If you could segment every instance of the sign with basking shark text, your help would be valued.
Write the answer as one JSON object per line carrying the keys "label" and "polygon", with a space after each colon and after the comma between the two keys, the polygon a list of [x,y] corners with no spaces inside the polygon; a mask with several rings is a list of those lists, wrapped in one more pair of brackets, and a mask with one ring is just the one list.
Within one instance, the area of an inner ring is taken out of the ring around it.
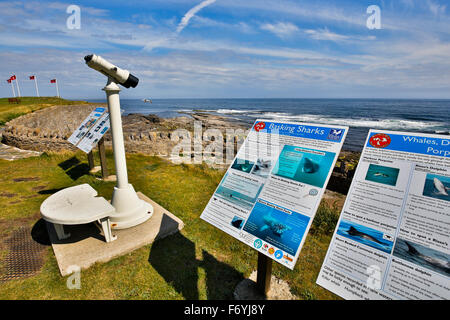
{"label": "sign with basking shark text", "polygon": [[346,299],[421,299],[430,300],[441,299],[446,300],[450,299],[450,136],[371,130],[369,134],[333,237],[317,280],[318,284]]}
{"label": "sign with basking shark text", "polygon": [[312,124],[276,122],[257,119],[246,139],[203,212],[201,218],[288,268],[293,269],[328,182],[349,128]]}

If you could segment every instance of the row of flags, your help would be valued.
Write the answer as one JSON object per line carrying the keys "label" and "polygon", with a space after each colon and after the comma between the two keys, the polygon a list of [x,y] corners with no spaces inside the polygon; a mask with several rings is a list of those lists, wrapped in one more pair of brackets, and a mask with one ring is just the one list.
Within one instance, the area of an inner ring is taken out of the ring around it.
{"label": "row of flags", "polygon": [[[8,79],[6,81],[11,84],[12,92],[13,92],[13,96],[16,97],[16,93],[14,88],[13,81],[15,81],[17,90],[18,97],[20,97],[21,96],[20,89],[17,77],[16,75],[13,75]],[[39,92],[37,80],[37,76],[35,75],[31,75],[30,77],[29,75],[29,80],[34,80],[35,84],[36,92],[36,96],[39,97]],[[57,97],[60,97],[59,92],[58,84],[57,79],[51,79],[50,82],[55,84],[56,88]]]}

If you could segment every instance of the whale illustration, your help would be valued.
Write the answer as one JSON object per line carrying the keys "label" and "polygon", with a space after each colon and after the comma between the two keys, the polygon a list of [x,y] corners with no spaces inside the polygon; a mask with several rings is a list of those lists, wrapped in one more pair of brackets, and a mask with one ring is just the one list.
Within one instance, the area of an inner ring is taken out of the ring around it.
{"label": "whale illustration", "polygon": [[268,229],[269,229],[277,236],[281,237],[284,232],[292,229],[288,226],[282,223],[278,220],[269,215],[263,217],[263,220],[265,224],[260,229],[261,233],[262,232]]}
{"label": "whale illustration", "polygon": [[350,226],[349,230],[346,232],[350,235],[358,237],[375,242],[379,244],[386,245],[372,236],[363,232],[358,231],[357,229],[352,226]]}
{"label": "whale illustration", "polygon": [[446,273],[450,273],[450,262],[445,260],[432,257],[425,255],[421,253],[409,243],[406,241],[404,241],[408,247],[408,253],[412,255],[421,259],[427,263],[433,266],[446,272]]}
{"label": "whale illustration", "polygon": [[434,186],[437,191],[437,194],[440,195],[444,195],[448,196],[449,195],[447,191],[450,190],[450,188],[445,187],[444,185],[439,179],[435,178],[433,180]]}
{"label": "whale illustration", "polygon": [[306,156],[303,160],[303,164],[302,171],[309,174],[317,172],[319,168],[319,165],[312,160],[307,157]]}

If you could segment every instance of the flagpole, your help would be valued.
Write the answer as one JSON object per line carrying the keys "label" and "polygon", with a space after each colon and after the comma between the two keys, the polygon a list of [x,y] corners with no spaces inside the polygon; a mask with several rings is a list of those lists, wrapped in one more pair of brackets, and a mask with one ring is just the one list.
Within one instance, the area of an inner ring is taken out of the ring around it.
{"label": "flagpole", "polygon": [[16,97],[16,96],[13,83],[11,79],[9,82],[11,83],[11,87],[13,92],[13,96]]}
{"label": "flagpole", "polygon": [[16,85],[17,87],[18,97],[21,97],[20,88],[19,89],[18,79],[16,75],[15,76]]}
{"label": "flagpole", "polygon": [[57,94],[58,99],[60,97],[59,94],[58,82],[56,78],[55,81],[56,86]]}
{"label": "flagpole", "polygon": [[35,75],[34,77],[36,90],[37,96],[38,98],[40,96],[39,93],[37,82],[37,76]]}

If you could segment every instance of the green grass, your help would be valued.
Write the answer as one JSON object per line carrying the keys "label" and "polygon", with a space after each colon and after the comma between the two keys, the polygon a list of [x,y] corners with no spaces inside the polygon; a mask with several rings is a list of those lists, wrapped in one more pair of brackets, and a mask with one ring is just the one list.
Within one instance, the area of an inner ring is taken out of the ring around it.
{"label": "green grass", "polygon": [[[257,255],[256,251],[200,219],[201,213],[224,173],[201,165],[175,165],[159,158],[140,155],[127,155],[129,179],[137,191],[141,191],[184,221],[185,227],[180,233],[155,242],[109,262],[95,265],[81,272],[81,290],[69,290],[66,286],[67,277],[60,276],[51,246],[47,249],[44,267],[38,275],[30,278],[5,282],[0,287],[0,299],[231,299],[233,291],[238,282],[249,275],[256,267]],[[86,174],[87,159],[83,152],[43,155],[39,157],[24,159],[11,162],[0,160],[0,183],[2,187],[0,194],[0,239],[4,238],[13,230],[23,225],[33,226],[39,219],[39,206],[48,195],[58,189],[85,183],[92,185],[103,196],[109,200],[115,183],[96,180],[94,176]],[[308,236],[297,263],[293,271],[274,262],[273,274],[285,280],[290,284],[292,291],[302,299],[338,299],[335,295],[315,284],[324,257],[337,219],[337,211],[322,205],[312,231]],[[108,168],[113,173],[113,158],[111,152],[107,152]]]}
{"label": "green grass", "polygon": [[8,98],[0,98],[0,125],[3,125],[9,121],[22,115],[55,105],[65,105],[84,104],[88,103],[84,101],[73,101],[55,97],[20,97],[20,104],[11,104],[8,102]]}

